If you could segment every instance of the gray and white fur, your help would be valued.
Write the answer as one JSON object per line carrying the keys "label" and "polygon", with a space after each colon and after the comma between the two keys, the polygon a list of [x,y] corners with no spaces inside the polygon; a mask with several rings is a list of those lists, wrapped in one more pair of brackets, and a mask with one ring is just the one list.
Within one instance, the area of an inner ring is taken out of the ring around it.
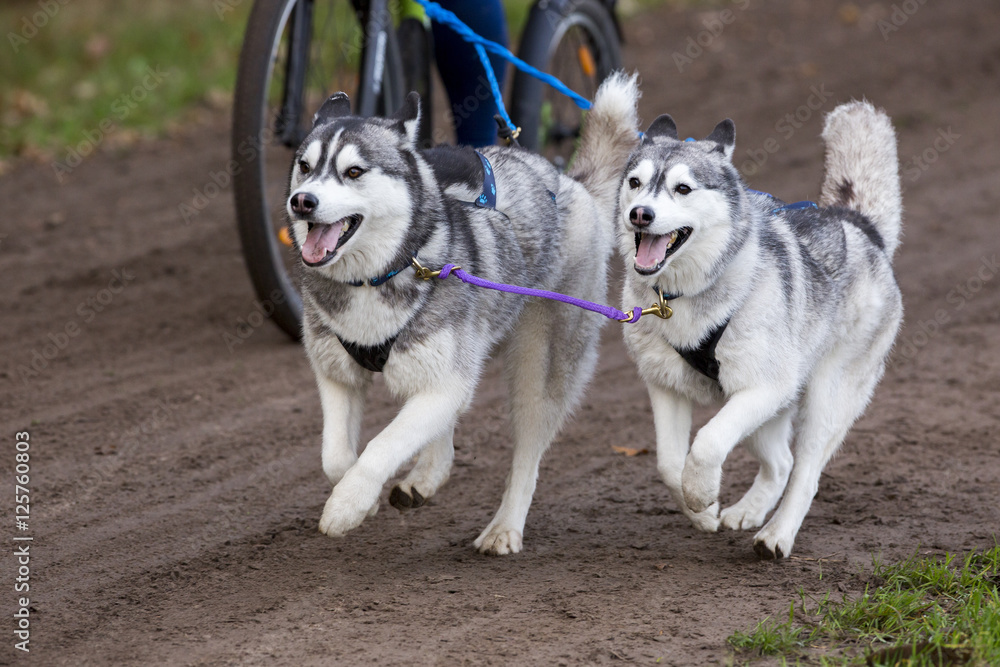
{"label": "gray and white fur", "polygon": [[[494,351],[504,358],[515,456],[499,510],[474,543],[482,553],[518,553],[541,457],[581,397],[595,367],[601,317],[567,305],[471,287],[455,279],[422,281],[408,268],[381,285],[352,285],[406,266],[415,254],[422,265],[437,269],[450,262],[487,280],[552,290],[595,301],[605,300],[608,262],[614,247],[613,211],[621,172],[637,141],[636,80],[617,73],[601,86],[587,120],[575,169],[563,176],[542,157],[516,148],[481,148],[496,174],[497,208],[479,208],[470,203],[482,192],[484,168],[471,148],[416,149],[420,99],[413,92],[395,117],[362,119],[351,115],[346,95],[333,95],[316,115],[314,128],[298,150],[291,175],[288,208],[295,247],[303,256],[304,343],[317,379],[323,411],[322,466],[333,487],[318,527],[329,536],[341,536],[378,510],[380,489],[409,460],[416,456],[414,467],[390,494],[390,503],[400,509],[419,506],[447,481],[453,459],[453,433],[458,419],[469,407],[485,363]],[[396,337],[383,371],[386,388],[403,403],[398,415],[358,455],[362,412],[373,375],[349,356],[340,340],[371,346]]]}
{"label": "gray and white fur", "polygon": [[[704,141],[679,141],[674,121],[667,115],[655,120],[629,161],[619,192],[620,251],[627,264],[623,302],[627,308],[655,300],[654,288],[673,295],[671,319],[646,318],[624,329],[626,344],[649,390],[654,416],[659,471],[678,505],[700,530],[757,529],[753,547],[762,558],[787,557],[818,488],[820,473],[872,398],[902,319],[901,297],[893,274],[892,259],[899,242],[902,211],[895,135],[889,118],[864,101],[837,106],[825,122],[826,172],[819,209],[780,210],[784,203],[747,189],[731,161],[736,136],[731,120],[722,121]],[[744,439],[761,464],[751,489],[735,504],[720,511],[719,498],[723,462],[734,447]],[[697,349],[710,333],[728,321],[714,352],[719,365],[717,382],[696,370],[676,351]],[[722,404],[717,414],[698,432],[689,446],[693,404]],[[781,503],[765,526],[763,521],[781,498]]]}

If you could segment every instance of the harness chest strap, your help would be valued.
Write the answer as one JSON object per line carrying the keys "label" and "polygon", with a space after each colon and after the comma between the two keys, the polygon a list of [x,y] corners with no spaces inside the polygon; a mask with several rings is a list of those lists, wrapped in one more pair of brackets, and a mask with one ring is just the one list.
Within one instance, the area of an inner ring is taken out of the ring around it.
{"label": "harness chest strap", "polygon": [[721,324],[713,329],[697,348],[691,349],[682,349],[674,348],[677,353],[689,363],[693,368],[714,381],[719,381],[720,364],[715,355],[717,345],[729,323],[729,318]]}
{"label": "harness chest strap", "polygon": [[372,372],[381,372],[388,360],[391,349],[396,339],[396,335],[378,345],[370,346],[365,346],[355,343],[349,342],[338,336],[338,339],[351,357],[362,367]]}

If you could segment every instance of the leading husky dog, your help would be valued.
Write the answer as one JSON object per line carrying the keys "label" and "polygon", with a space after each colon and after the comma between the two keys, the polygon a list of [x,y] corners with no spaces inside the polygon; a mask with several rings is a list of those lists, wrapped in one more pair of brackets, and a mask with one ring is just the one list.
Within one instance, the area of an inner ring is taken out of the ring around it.
{"label": "leading husky dog", "polygon": [[[390,503],[400,509],[422,505],[448,478],[453,458],[453,432],[460,415],[468,409],[485,362],[494,348],[502,352],[508,388],[515,456],[499,510],[474,544],[482,553],[518,553],[542,455],[578,402],[595,368],[601,317],[569,306],[476,288],[453,279],[422,281],[410,267],[412,259],[437,270],[449,262],[487,280],[542,288],[601,302],[606,295],[608,261],[614,247],[613,217],[618,183],[628,155],[637,142],[636,81],[618,73],[601,86],[588,116],[579,153],[570,176],[562,175],[542,157],[514,148],[438,148],[418,151],[419,97],[413,92],[395,117],[363,119],[351,116],[346,94],[334,94],[317,113],[312,131],[295,154],[287,206],[295,245],[301,256],[305,346],[318,383],[323,412],[322,461],[324,471],[334,487],[322,513],[320,531],[340,537],[377,510],[382,486],[415,454],[416,463],[405,479],[391,490]],[[404,402],[397,417],[357,455],[365,393],[380,368],[389,391]]]}
{"label": "leading husky dog", "polygon": [[[736,133],[731,120],[722,121],[704,141],[679,141],[674,121],[664,114],[653,122],[627,165],[619,196],[620,248],[628,266],[623,301],[630,305],[661,291],[674,314],[666,321],[649,318],[624,328],[625,341],[652,398],[659,470],[682,511],[702,530],[758,528],[785,491],[780,507],[754,539],[754,549],[762,559],[787,557],[817,489],[821,471],[869,402],[901,322],[903,306],[891,265],[901,232],[901,200],[895,136],[889,117],[866,103],[856,102],[835,108],[825,123],[826,174],[819,208],[788,207],[768,195],[746,189],[731,161]],[[761,464],[753,485],[738,503],[719,512],[718,499],[724,461],[731,450],[744,439]],[[724,402],[718,413],[698,432],[689,449],[692,403]],[[795,431],[794,460],[789,445]]]}

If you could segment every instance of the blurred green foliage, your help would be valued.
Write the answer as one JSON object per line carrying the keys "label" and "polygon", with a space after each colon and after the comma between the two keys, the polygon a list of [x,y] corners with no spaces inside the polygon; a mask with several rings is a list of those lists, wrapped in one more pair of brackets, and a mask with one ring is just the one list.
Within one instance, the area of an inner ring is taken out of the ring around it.
{"label": "blurred green foliage", "polygon": [[40,0],[5,2],[0,8],[0,24],[7,28],[1,49],[8,50],[0,62],[0,157],[14,155],[63,158],[66,152],[98,134],[112,137],[111,145],[131,142],[136,136],[160,134],[186,110],[201,104],[224,106],[233,87],[236,61],[251,1],[247,0]]}

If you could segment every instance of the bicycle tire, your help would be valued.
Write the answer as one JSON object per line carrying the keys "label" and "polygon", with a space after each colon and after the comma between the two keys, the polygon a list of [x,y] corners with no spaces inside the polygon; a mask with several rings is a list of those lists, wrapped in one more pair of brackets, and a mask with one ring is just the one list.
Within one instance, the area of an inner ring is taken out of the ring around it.
{"label": "bicycle tire", "polygon": [[[607,3],[596,0],[540,0],[532,6],[522,37],[518,55],[523,60],[537,68],[558,77],[575,92],[592,99],[597,87],[612,72],[621,68],[621,49],[618,27]],[[517,141],[524,147],[540,153],[551,159],[568,159],[574,147],[583,113],[573,102],[531,75],[517,71],[513,80],[511,112],[512,120],[522,129]],[[593,73],[587,73],[588,63],[581,63],[582,80],[566,80],[555,65],[561,54],[561,45],[577,38],[589,51]],[[543,117],[545,100],[564,105],[574,119],[563,132],[566,136],[558,137],[565,146],[556,146],[555,136],[546,136],[546,121]],[[571,138],[572,142],[562,141]]]}
{"label": "bicycle tire", "polygon": [[[349,90],[355,110],[366,106],[381,115],[387,115],[402,105],[406,93],[399,52],[394,30],[385,31],[382,85],[376,86],[372,76],[364,77],[366,29],[359,24],[357,9],[346,0],[315,3],[311,0],[256,0],[251,11],[240,55],[234,99],[231,145],[231,163],[238,230],[244,259],[258,299],[271,307],[273,321],[294,339],[301,338],[302,303],[300,294],[291,276],[291,266],[296,260],[278,237],[285,221],[284,202],[294,149],[308,131],[313,114],[322,100],[337,89],[327,89],[317,96],[309,87],[311,73],[322,80],[324,72],[314,74],[325,49],[337,48],[343,51],[345,59],[356,58],[361,63],[338,68],[337,74],[358,79],[357,88]],[[275,141],[276,132],[270,127],[275,88],[283,47],[288,55],[292,38],[290,34],[294,8],[308,6],[312,20],[308,56],[303,76],[304,96],[296,126],[294,146]],[[323,34],[317,34],[318,18],[311,13],[315,7],[316,12],[329,12],[322,28],[353,32],[357,48],[348,48],[348,42],[323,44]]]}

